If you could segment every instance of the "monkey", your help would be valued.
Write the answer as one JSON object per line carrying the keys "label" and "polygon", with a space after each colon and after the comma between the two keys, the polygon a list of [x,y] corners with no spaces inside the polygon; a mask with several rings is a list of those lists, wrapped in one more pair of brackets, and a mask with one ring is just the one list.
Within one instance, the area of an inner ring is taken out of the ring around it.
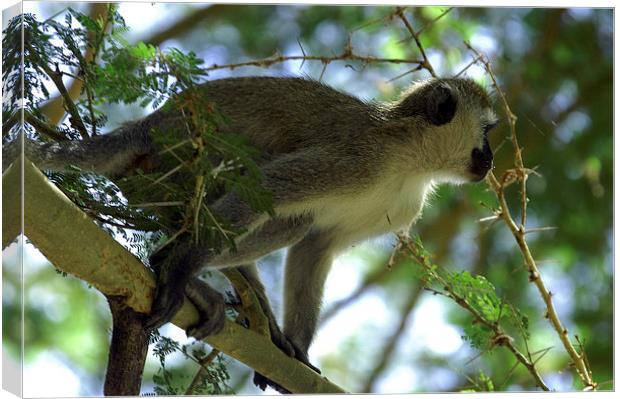
{"label": "monkey", "polygon": [[[159,270],[156,295],[144,328],[154,329],[168,322],[180,307],[185,294],[200,309],[201,321],[187,330],[188,335],[201,339],[220,330],[224,319],[224,302],[222,296],[195,276],[203,269],[237,267],[253,286],[269,321],[273,342],[285,352],[318,371],[308,360],[308,350],[317,329],[324,285],[334,257],[352,245],[366,239],[407,228],[420,217],[424,205],[436,186],[443,183],[459,184],[482,181],[493,166],[493,155],[487,135],[498,122],[486,90],[472,80],[458,78],[434,79],[413,83],[396,100],[389,102],[367,102],[311,79],[287,77],[242,77],[207,81],[197,88],[229,120],[220,129],[243,135],[260,154],[262,185],[273,195],[273,215],[256,212],[233,191],[209,202],[211,211],[246,232],[236,238],[236,251],[226,249],[217,254],[205,246],[198,246],[187,236],[178,237],[173,262]],[[105,175],[116,183],[146,164],[152,171],[158,171],[158,147],[152,137],[156,129],[181,141],[188,136],[178,111],[164,107],[135,122],[124,125],[108,134],[81,141],[46,143],[26,146],[25,155],[42,169],[66,171],[68,165]],[[285,262],[284,283],[284,320],[282,330],[277,324],[255,266],[256,260],[278,249],[289,247]],[[263,389],[268,384],[284,392],[282,387],[257,374],[254,382]],[[166,254],[162,250],[151,257],[151,264],[158,264]]]}

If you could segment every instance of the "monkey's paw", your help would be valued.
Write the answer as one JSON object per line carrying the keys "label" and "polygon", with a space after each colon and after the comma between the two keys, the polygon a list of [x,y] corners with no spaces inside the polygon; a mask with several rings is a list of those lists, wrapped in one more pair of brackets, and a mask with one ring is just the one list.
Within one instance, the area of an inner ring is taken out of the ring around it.
{"label": "monkey's paw", "polygon": [[280,329],[275,319],[271,320],[270,318],[269,322],[270,332],[272,342],[283,352],[290,357],[295,357],[296,352],[297,352],[295,347],[293,344]]}
{"label": "monkey's paw", "polygon": [[254,373],[253,383],[263,391],[269,386],[278,392],[282,394],[289,394],[293,393],[280,385],[257,372]]}
{"label": "monkey's paw", "polygon": [[[282,394],[291,394],[291,392],[277,383],[270,379],[257,372],[254,373],[253,383],[263,391],[265,391],[266,387],[269,386],[278,392]],[[305,363],[307,366],[319,374],[321,374],[320,370],[314,366],[309,363]]]}
{"label": "monkey's paw", "polygon": [[310,363],[307,352],[299,348],[294,342],[289,340],[289,343],[293,346],[295,350],[295,354],[294,357],[301,362],[314,371],[319,374],[321,374],[321,373],[320,369],[319,369]]}
{"label": "monkey's paw", "polygon": [[220,332],[224,326],[225,320],[225,301],[221,294],[216,291],[204,282],[197,278],[193,278],[188,284],[186,288],[186,295],[196,307],[198,311],[200,319],[196,324],[189,327],[186,332],[188,336],[191,336],[199,340],[203,339],[210,335]]}
{"label": "monkey's paw", "polygon": [[[282,343],[279,344],[274,341],[283,351],[285,353],[290,356],[295,358],[320,375],[322,371],[310,363],[306,352],[297,347],[292,341],[288,340],[284,334],[281,334],[282,342],[286,342],[285,348],[293,348],[294,352],[292,355],[281,347]],[[264,391],[268,385],[269,386],[280,393],[285,394],[290,394],[291,392],[277,383],[255,371],[253,380],[254,384]],[[273,332],[272,334],[272,340],[273,338]]]}

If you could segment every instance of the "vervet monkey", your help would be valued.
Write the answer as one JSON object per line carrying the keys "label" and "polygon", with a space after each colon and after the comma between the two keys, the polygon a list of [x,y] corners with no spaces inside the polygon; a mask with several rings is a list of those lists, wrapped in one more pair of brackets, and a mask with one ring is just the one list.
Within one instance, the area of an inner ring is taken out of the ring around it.
{"label": "vervet monkey", "polygon": [[[189,237],[181,236],[172,263],[159,273],[157,291],[146,328],[155,328],[169,321],[179,308],[185,294],[202,310],[201,323],[188,329],[188,334],[200,339],[219,330],[224,320],[223,297],[194,276],[204,268],[238,267],[252,283],[270,321],[273,341],[283,350],[309,365],[307,352],[316,331],[324,284],[334,256],[359,241],[405,228],[418,218],[428,195],[437,183],[480,182],[492,167],[493,155],[486,135],[497,122],[486,92],[474,81],[463,79],[434,79],[414,84],[394,102],[384,103],[365,102],[315,81],[298,78],[246,77],[209,81],[198,87],[229,121],[219,129],[244,135],[261,153],[260,166],[264,187],[273,194],[274,215],[258,214],[234,193],[228,193],[210,203],[210,210],[247,232],[236,240],[237,250],[217,254],[202,246],[196,246]],[[182,139],[189,136],[179,111],[161,109],[144,118],[90,140],[26,146],[26,155],[43,169],[66,170],[67,164],[103,174],[116,182],[146,165],[158,172],[158,148],[151,136],[155,129]],[[284,278],[284,318],[283,335],[278,328],[254,266],[256,260],[282,247],[289,247]],[[157,265],[163,255],[158,252],[151,261]],[[258,377],[258,384],[263,388],[267,381]]]}

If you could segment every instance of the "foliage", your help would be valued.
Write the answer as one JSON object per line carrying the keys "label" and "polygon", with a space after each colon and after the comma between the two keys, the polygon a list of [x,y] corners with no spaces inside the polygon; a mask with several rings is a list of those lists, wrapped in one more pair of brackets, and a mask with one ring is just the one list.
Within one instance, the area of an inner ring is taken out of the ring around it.
{"label": "foliage", "polygon": [[407,247],[411,254],[421,267],[423,275],[421,279],[426,289],[436,294],[446,295],[473,314],[471,321],[464,329],[465,334],[463,338],[468,341],[474,348],[485,351],[494,349],[498,343],[498,329],[508,324],[516,328],[518,332],[526,341],[529,337],[528,324],[528,317],[521,314],[519,310],[498,296],[494,286],[482,275],[473,276],[467,271],[449,271],[432,262],[432,257],[424,247],[419,237],[415,237],[412,245]]}
{"label": "foliage", "polygon": [[[70,76],[84,80],[83,95],[75,105],[70,98],[63,97],[70,118],[58,130],[69,139],[97,136],[108,118],[101,108],[105,104],[139,102],[141,107],[157,107],[165,102],[165,109],[178,109],[183,113],[189,139],[180,146],[165,132],[156,132],[155,138],[162,147],[169,148],[162,161],[171,173],[183,169],[187,178],[168,179],[168,173],[138,175],[124,179],[122,192],[112,183],[94,174],[49,174],[50,178],[77,204],[99,221],[105,229],[124,238],[136,253],[143,255],[161,239],[161,234],[137,235],[126,229],[179,235],[179,230],[192,232],[195,240],[207,242],[216,250],[226,243],[233,245],[231,230],[208,210],[207,205],[195,199],[232,190],[258,211],[271,211],[270,194],[260,186],[260,172],[252,158],[258,154],[238,135],[221,133],[217,127],[227,123],[200,90],[198,83],[207,74],[201,66],[203,62],[192,52],[185,53],[175,48],[159,51],[154,46],[140,42],[131,46],[121,35],[129,30],[114,6],[110,6],[106,19],[95,20],[71,8],[67,9],[62,23],[52,19],[40,22],[32,14],[15,17],[6,29],[3,58],[5,85],[14,97],[14,101],[5,103],[3,112],[9,116],[20,110],[19,86],[22,82],[19,59],[23,55],[25,70],[23,82],[28,94],[23,104],[26,112],[42,120],[40,105],[51,98],[47,85],[53,83],[61,94],[66,90],[61,77]],[[154,216],[152,209],[141,207],[141,198],[167,198],[176,210],[168,220]],[[82,55],[88,50],[101,55],[88,60]],[[26,38],[23,50],[18,38],[22,29]],[[180,212],[185,221],[180,227],[177,220]],[[42,140],[40,133],[33,129],[32,136]],[[126,204],[128,195],[134,203]]]}

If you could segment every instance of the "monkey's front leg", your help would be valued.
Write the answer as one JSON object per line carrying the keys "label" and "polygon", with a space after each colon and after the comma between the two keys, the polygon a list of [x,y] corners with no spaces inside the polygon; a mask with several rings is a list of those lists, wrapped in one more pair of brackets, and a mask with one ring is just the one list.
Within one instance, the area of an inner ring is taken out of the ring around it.
{"label": "monkey's front leg", "polygon": [[324,285],[332,263],[332,235],[330,231],[312,230],[299,242],[290,248],[287,257],[285,269],[284,300],[284,333],[293,344],[295,348],[297,358],[316,370],[308,361],[308,349],[314,337],[317,327],[323,294]]}
{"label": "monkey's front leg", "polygon": [[224,327],[225,317],[225,302],[223,297],[220,293],[198,278],[191,275],[185,286],[184,291],[179,280],[168,281],[166,284],[160,284],[157,289],[156,294],[157,299],[153,305],[150,317],[145,324],[145,330],[149,331],[160,326],[170,320],[179,309],[183,302],[183,296],[187,296],[197,309],[199,316],[199,321],[195,324],[188,327],[186,331],[188,336],[191,336],[197,339],[203,339],[209,335],[216,334]]}

